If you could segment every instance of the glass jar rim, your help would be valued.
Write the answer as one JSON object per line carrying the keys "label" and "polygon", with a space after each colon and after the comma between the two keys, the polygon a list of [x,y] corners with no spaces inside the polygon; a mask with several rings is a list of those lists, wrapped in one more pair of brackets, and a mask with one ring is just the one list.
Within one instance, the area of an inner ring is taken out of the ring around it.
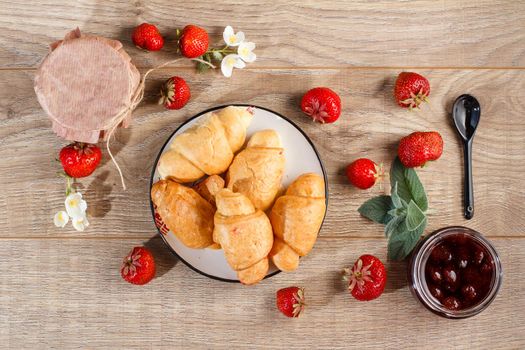
{"label": "glass jar rim", "polygon": [[[441,316],[448,318],[457,319],[469,317],[476,315],[485,309],[495,298],[500,288],[503,276],[503,272],[499,256],[494,246],[480,233],[472,229],[462,226],[450,226],[436,230],[423,239],[415,248],[409,264],[409,280],[412,290],[415,295],[422,303],[426,307],[431,311]],[[480,245],[487,250],[494,262],[494,269],[490,289],[486,296],[478,303],[468,308],[460,310],[451,310],[446,308],[436,299],[431,294],[426,283],[425,273],[424,269],[432,248],[445,237],[450,236],[456,234],[466,234]]]}

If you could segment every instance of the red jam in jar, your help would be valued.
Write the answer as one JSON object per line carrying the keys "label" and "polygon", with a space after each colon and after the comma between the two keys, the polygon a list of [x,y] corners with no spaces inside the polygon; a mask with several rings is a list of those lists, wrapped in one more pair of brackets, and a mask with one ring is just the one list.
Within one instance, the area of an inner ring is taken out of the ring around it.
{"label": "red jam in jar", "polygon": [[495,297],[501,283],[502,273],[501,264],[494,248],[481,234],[464,227],[450,227],[433,232],[415,248],[409,266],[408,276],[412,292],[428,309],[442,316],[450,318],[463,318],[473,316],[486,308]]}

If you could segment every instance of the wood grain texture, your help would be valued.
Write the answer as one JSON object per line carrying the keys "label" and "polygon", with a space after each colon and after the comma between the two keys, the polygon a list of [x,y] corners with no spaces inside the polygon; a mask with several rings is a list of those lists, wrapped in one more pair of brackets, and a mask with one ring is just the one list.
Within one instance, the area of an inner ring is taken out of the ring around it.
{"label": "wood grain texture", "polygon": [[[451,0],[423,0],[410,2],[391,0],[369,1],[294,0],[265,2],[231,0],[212,3],[208,1],[188,1],[180,3],[159,0],[119,1],[86,0],[75,3],[74,10],[70,1],[58,0],[51,1],[33,0],[29,1],[1,0],[0,7],[0,68],[35,67],[46,53],[48,44],[63,37],[66,32],[78,26],[84,31],[121,40],[134,55],[136,63],[141,66],[152,66],[175,56],[175,28],[194,22],[208,29],[215,43],[220,44],[224,26],[231,25],[238,30],[243,30],[249,39],[257,44],[258,61],[252,67],[303,66],[338,67],[342,65],[363,66],[452,66],[457,67],[474,66],[523,67],[525,63],[525,2],[508,0],[457,1]],[[144,53],[134,49],[130,39],[132,28],[144,21],[156,23],[168,39],[165,50],[156,54]]]}
{"label": "wood grain texture", "polygon": [[[0,236],[55,236],[59,235],[132,236],[148,237],[156,233],[149,212],[149,178],[155,157],[168,136],[187,118],[211,106],[238,102],[259,105],[272,109],[292,119],[309,135],[317,147],[328,172],[330,195],[328,214],[321,234],[327,236],[382,236],[382,226],[371,223],[357,214],[357,207],[372,196],[389,192],[388,175],[382,190],[379,185],[368,191],[358,190],[349,185],[344,174],[344,167],[354,159],[365,156],[385,164],[387,171],[396,153],[397,143],[401,137],[418,130],[438,130],[445,140],[445,150],[441,159],[418,171],[429,197],[430,209],[428,232],[447,225],[458,224],[467,225],[490,236],[525,236],[525,218],[521,212],[525,198],[525,120],[523,116],[525,70],[424,70],[419,72],[429,77],[432,86],[431,103],[418,111],[410,112],[396,106],[391,95],[397,70],[347,69],[325,71],[311,70],[264,70],[236,71],[233,79],[223,79],[216,72],[200,75],[188,70],[167,70],[155,72],[147,85],[146,99],[134,114],[132,127],[118,131],[112,144],[129,186],[128,191],[122,191],[115,168],[105,155],[102,166],[90,177],[80,182],[89,202],[92,226],[83,233],[56,229],[51,220],[53,213],[62,206],[64,181],[55,175],[61,166],[53,160],[64,142],[55,137],[32,92],[32,71],[0,71],[0,170],[0,177],[3,187],[0,197],[0,221],[5,229]],[[482,107],[481,122],[474,141],[474,184],[476,211],[473,221],[465,221],[462,216],[462,150],[449,112],[455,98],[466,91],[478,97]],[[297,106],[306,87],[328,85],[341,94],[344,110],[340,120],[330,125],[315,124],[302,114]],[[190,81],[193,99],[182,111],[165,111],[154,102],[162,80],[174,74],[182,75]],[[28,216],[12,215],[24,212]]]}
{"label": "wood grain texture", "polygon": [[[330,349],[355,347],[369,349],[377,348],[406,349],[436,348],[475,349],[485,348],[498,349],[522,348],[525,344],[525,299],[521,296],[525,285],[521,272],[525,269],[525,239],[497,239],[493,241],[500,253],[505,271],[504,283],[497,298],[486,311],[471,319],[452,321],[435,316],[417,303],[406,286],[406,269],[403,263],[388,264],[388,287],[380,299],[370,302],[358,302],[349,296],[340,277],[340,269],[350,264],[364,251],[385,259],[385,242],[377,240],[321,239],[312,254],[301,260],[301,267],[291,275],[282,273],[253,287],[211,280],[196,273],[174,259],[157,238],[146,243],[154,253],[159,264],[159,277],[144,287],[129,285],[118,277],[121,260],[131,246],[145,243],[138,240],[71,239],[67,240],[2,240],[3,254],[0,264],[1,275],[0,288],[0,343],[11,348],[124,348],[129,349],[160,348],[252,348],[294,349],[315,348]],[[275,309],[274,291],[289,285],[306,286],[307,309],[299,319],[287,319]]]}
{"label": "wood grain texture", "polygon": [[[525,305],[523,272],[525,268],[525,217],[521,211],[525,202],[525,2],[507,0],[455,1],[451,0],[381,1],[282,0],[263,3],[251,0],[195,1],[136,0],[28,1],[0,0],[0,245],[0,343],[2,348],[21,349],[269,348],[492,349],[525,349]],[[278,275],[252,288],[215,281],[199,275],[175,259],[156,234],[149,212],[149,176],[157,153],[169,135],[187,118],[214,105],[246,103],[268,107],[290,118],[310,136],[319,151],[328,172],[330,192],[329,211],[318,242],[295,273]],[[190,62],[157,71],[148,79],[145,100],[134,114],[131,128],[117,131],[111,147],[125,173],[129,189],[125,193],[105,150],[101,168],[78,184],[87,197],[91,226],[84,232],[54,228],[51,216],[64,205],[64,181],[55,175],[61,166],[54,160],[64,143],[52,133],[49,122],[35,99],[32,80],[36,68],[48,51],[48,45],[78,25],[82,31],[121,40],[136,65],[143,70],[176,57],[174,29],[193,22],[208,29],[215,44],[220,45],[222,28],[229,24],[256,43],[257,61],[227,80],[218,72],[196,75]],[[348,185],[343,168],[355,158],[367,156],[390,167],[399,139],[414,130],[438,130],[446,140],[443,158],[418,171],[430,199],[429,231],[448,225],[467,225],[491,237],[502,258],[505,277],[500,294],[486,312],[468,320],[450,321],[435,316],[418,304],[407,289],[405,263],[388,263],[388,289],[378,300],[366,303],[354,301],[344,289],[338,272],[365,252],[386,259],[386,244],[381,227],[360,217],[356,210],[369,197],[388,192],[388,175],[384,186],[361,192]],[[476,206],[474,220],[467,221],[462,218],[462,151],[449,114],[455,97],[469,92],[481,100],[481,123],[474,140],[474,185]],[[321,126],[310,121],[297,109],[301,96],[309,87],[328,85],[342,96],[344,113],[336,124]],[[411,67],[431,79],[431,104],[412,114],[395,106],[392,97],[393,81],[403,67]],[[144,244],[153,251],[158,265],[158,277],[145,287],[128,285],[119,276],[120,261],[132,246]],[[186,78],[192,90],[192,100],[182,111],[166,111],[156,105],[157,93],[163,80],[175,74]],[[292,320],[282,317],[274,308],[274,291],[293,284],[306,286],[308,307],[302,318]],[[162,52],[146,53],[133,47],[130,39],[132,28],[143,21],[156,23],[168,39]]]}

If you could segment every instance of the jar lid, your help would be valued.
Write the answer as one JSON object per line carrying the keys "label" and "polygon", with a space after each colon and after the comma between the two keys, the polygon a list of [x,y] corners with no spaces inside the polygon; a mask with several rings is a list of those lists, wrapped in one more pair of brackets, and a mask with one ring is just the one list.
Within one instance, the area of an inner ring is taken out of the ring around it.
{"label": "jar lid", "polygon": [[67,34],[63,40],[51,44],[51,50],[38,69],[36,74],[34,88],[40,104],[52,121],[54,133],[68,140],[92,143],[96,143],[108,133],[115,125],[122,123],[125,128],[129,124],[133,104],[137,98],[140,82],[140,74],[136,68],[131,62],[131,58],[124,50],[121,42],[97,36],[81,35],[79,28]]}

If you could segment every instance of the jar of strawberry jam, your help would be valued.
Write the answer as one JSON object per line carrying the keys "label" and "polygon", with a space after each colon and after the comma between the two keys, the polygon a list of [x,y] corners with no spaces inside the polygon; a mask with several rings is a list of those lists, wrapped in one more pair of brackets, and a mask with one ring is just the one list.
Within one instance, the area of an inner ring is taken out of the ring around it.
{"label": "jar of strawberry jam", "polygon": [[456,319],[474,316],[485,309],[496,297],[502,281],[502,269],[500,259],[493,245],[479,233],[466,227],[455,226],[441,229],[432,233],[418,244],[414,250],[408,266],[408,276],[409,286],[414,296],[429,310],[443,317]]}

